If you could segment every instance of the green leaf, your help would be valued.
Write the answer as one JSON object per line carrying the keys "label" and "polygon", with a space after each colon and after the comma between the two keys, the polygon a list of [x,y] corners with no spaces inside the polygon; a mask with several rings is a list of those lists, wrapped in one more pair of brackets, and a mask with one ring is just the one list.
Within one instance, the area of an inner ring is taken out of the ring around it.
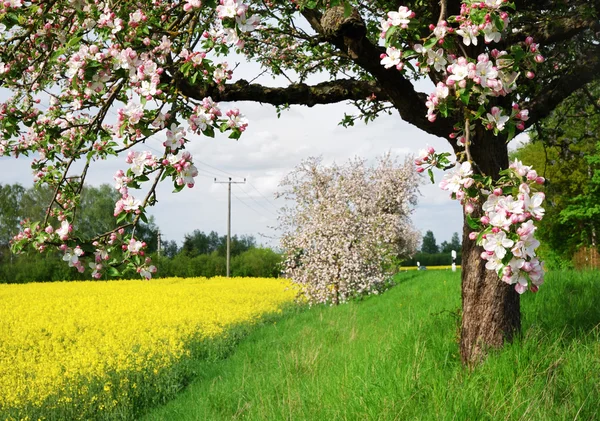
{"label": "green leaf", "polygon": [[480,230],[481,228],[480,222],[476,220],[469,215],[466,215],[466,217],[467,223],[470,228],[474,230]]}
{"label": "green leaf", "polygon": [[484,105],[480,105],[480,107],[478,109],[476,114],[475,115],[475,120],[480,118],[486,111],[486,109]]}
{"label": "green leaf", "polygon": [[238,140],[241,136],[241,131],[237,130],[233,130],[231,134],[230,133],[229,138]]}
{"label": "green leaf", "polygon": [[415,68],[409,61],[405,61],[404,64],[405,67],[409,69],[413,72],[416,73],[416,69]]}
{"label": "green leaf", "polygon": [[77,37],[70,38],[66,45],[67,48],[69,48],[79,44],[82,39],[82,36],[75,36]]}
{"label": "green leaf", "polygon": [[121,274],[116,268],[111,266],[108,270],[108,275],[112,277],[117,277],[121,276]]}
{"label": "green leaf", "polygon": [[390,44],[390,40],[393,36],[398,30],[398,27],[396,26],[391,26],[386,33],[385,42],[386,46]]}
{"label": "green leaf", "polygon": [[481,24],[485,23],[487,12],[483,11],[484,10],[471,9],[471,12],[470,17],[472,22],[478,25]]}
{"label": "green leaf", "polygon": [[471,94],[471,91],[467,89],[464,89],[459,91],[459,95],[462,102],[467,106],[469,105],[470,98]]}
{"label": "green leaf", "polygon": [[500,17],[500,16],[495,13],[492,14],[492,19],[495,26],[499,31],[502,31],[504,28],[504,22]]}
{"label": "green leaf", "polygon": [[507,142],[511,140],[515,135],[516,128],[515,124],[509,124],[508,127],[508,131]]}
{"label": "green leaf", "polygon": [[440,114],[444,117],[448,117],[448,105],[447,103],[443,103],[441,104],[440,104],[438,109],[439,109]]}
{"label": "green leaf", "polygon": [[433,37],[432,37],[428,39],[427,39],[424,44],[423,47],[426,49],[431,49],[437,42],[437,38]]}
{"label": "green leaf", "polygon": [[350,3],[348,2],[344,2],[344,16],[345,18],[349,17],[352,13],[353,9]]}
{"label": "green leaf", "polygon": [[204,130],[202,132],[205,136],[213,138],[215,137],[215,134],[214,127],[210,126],[206,126],[208,127]]}
{"label": "green leaf", "polygon": [[477,239],[476,240],[476,244],[480,246],[483,239],[483,237],[486,233],[486,231],[481,231],[478,235]]}
{"label": "green leaf", "polygon": [[435,184],[434,176],[433,172],[431,168],[428,169],[428,174],[430,179],[433,185],[434,184]]}
{"label": "green leaf", "polygon": [[127,218],[128,214],[124,212],[122,212],[117,218],[117,223],[121,223],[122,222]]}
{"label": "green leaf", "polygon": [[513,45],[511,49],[515,62],[520,62],[525,55],[525,52],[520,45]]}

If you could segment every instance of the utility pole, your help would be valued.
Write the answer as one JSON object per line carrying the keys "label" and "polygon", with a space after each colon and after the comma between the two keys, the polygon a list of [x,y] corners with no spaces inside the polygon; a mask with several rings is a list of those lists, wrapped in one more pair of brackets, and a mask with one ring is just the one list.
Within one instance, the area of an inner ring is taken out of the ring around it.
{"label": "utility pole", "polygon": [[157,235],[157,253],[159,257],[161,254],[161,235],[160,230],[158,230]]}
{"label": "utility pole", "polygon": [[243,182],[234,182],[230,176],[228,181],[218,181],[215,177],[214,182],[218,184],[228,184],[228,206],[227,229],[226,256],[226,276],[230,278],[230,251],[231,229],[231,184],[245,184],[246,180],[245,177]]}

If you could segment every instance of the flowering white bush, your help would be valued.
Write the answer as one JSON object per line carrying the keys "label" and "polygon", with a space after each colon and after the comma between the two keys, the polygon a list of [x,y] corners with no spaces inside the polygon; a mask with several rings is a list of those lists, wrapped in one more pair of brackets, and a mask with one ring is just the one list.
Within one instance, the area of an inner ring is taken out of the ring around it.
{"label": "flowering white bush", "polygon": [[311,158],[303,162],[282,180],[280,185],[284,190],[279,194],[293,203],[284,208],[280,215],[280,227],[283,231],[282,242],[285,257],[283,265],[285,273],[296,283],[302,286],[302,292],[310,303],[343,303],[353,296],[377,293],[395,268],[394,263],[399,256],[406,256],[415,252],[420,235],[412,226],[410,218],[412,205],[416,204],[416,196],[418,181],[410,162],[399,165],[388,155],[381,158],[376,168],[367,167],[364,160],[354,159],[343,165],[324,166],[319,159]]}

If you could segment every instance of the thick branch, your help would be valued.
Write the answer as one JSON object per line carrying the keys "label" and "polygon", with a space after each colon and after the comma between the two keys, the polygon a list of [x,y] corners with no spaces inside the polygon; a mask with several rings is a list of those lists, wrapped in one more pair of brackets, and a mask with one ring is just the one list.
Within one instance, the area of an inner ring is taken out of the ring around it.
{"label": "thick branch", "polygon": [[541,93],[523,106],[530,111],[530,118],[527,122],[527,127],[549,115],[555,107],[575,91],[581,88],[598,77],[600,73],[600,45],[589,52],[587,60],[576,67],[571,68],[570,72],[558,78],[547,85]]}
{"label": "thick branch", "polygon": [[402,119],[428,133],[442,137],[447,136],[452,130],[452,122],[447,119],[439,118],[434,125],[426,118],[427,110],[425,105],[426,95],[416,91],[412,83],[394,68],[386,69],[380,63],[380,55],[385,52],[383,48],[374,44],[365,36],[365,32],[361,30],[365,22],[355,13],[347,17],[342,7],[329,8],[323,16],[315,10],[305,9],[301,12],[314,29],[324,39],[346,54],[358,65],[374,77],[379,87],[398,111]]}
{"label": "thick branch", "polygon": [[349,79],[342,79],[333,81],[324,82],[311,86],[304,84],[293,84],[286,87],[268,87],[258,84],[251,84],[243,79],[234,83],[225,85],[223,89],[212,87],[192,86],[183,81],[179,83],[179,87],[186,96],[196,99],[201,99],[208,96],[217,101],[251,101],[276,105],[297,104],[311,106],[319,104],[327,104],[350,100],[360,100],[365,99],[374,93],[379,100],[387,100],[388,98],[385,92],[374,82]]}
{"label": "thick branch", "polygon": [[600,23],[598,20],[577,15],[574,16],[547,18],[533,22],[524,24],[522,30],[509,36],[506,40],[506,44],[508,45],[524,41],[525,37],[532,36],[536,42],[544,46],[557,42],[568,40],[581,33],[587,30],[595,32],[600,32]]}

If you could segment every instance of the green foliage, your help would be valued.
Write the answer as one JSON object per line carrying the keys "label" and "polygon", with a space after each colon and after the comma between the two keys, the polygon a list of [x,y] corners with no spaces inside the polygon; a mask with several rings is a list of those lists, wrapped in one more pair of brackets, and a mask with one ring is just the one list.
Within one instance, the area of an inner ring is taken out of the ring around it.
{"label": "green foliage", "polygon": [[[0,185],[0,283],[46,282],[50,281],[81,280],[89,278],[78,273],[76,269],[69,267],[62,259],[62,255],[56,252],[43,255],[35,252],[19,255],[12,254],[8,247],[9,241],[19,232],[19,223],[24,220],[43,220],[45,216],[45,207],[50,203],[53,192],[47,187],[38,186],[26,189],[18,184]],[[111,185],[104,184],[98,187],[85,185],[82,191],[80,208],[75,219],[74,236],[92,238],[95,234],[109,231],[117,227],[113,214],[115,203],[121,196]],[[135,228],[136,238],[147,243],[147,251],[151,253],[157,250],[157,240],[158,228],[150,216],[147,223],[141,222]]]}
{"label": "green foliage", "polygon": [[50,253],[42,255],[38,253],[32,252],[16,256],[11,254],[9,249],[5,248],[0,248],[0,283],[50,282],[55,281],[83,280],[88,278],[68,266],[57,253]]}
{"label": "green foliage", "polygon": [[[159,269],[155,277],[201,277],[226,276],[226,258],[216,250],[208,254],[202,254],[191,256],[183,251],[172,258],[161,256],[152,256],[153,260]],[[252,247],[231,258],[231,275],[247,277],[279,277],[281,256],[270,249]]]}
{"label": "green foliage", "polygon": [[[185,234],[181,251],[187,255],[192,257],[204,254],[209,254],[216,252],[221,256],[226,256],[226,235],[220,236],[214,230],[207,234],[199,230],[195,230],[190,234]],[[256,241],[254,237],[243,235],[240,237],[233,235],[230,242],[230,252],[231,256],[236,256],[256,246]]]}
{"label": "green foliage", "polygon": [[423,237],[421,249],[421,252],[424,253],[434,254],[439,252],[439,248],[437,244],[436,245],[436,240],[434,235],[432,231],[427,231],[425,235]]}
{"label": "green foliage", "polygon": [[197,379],[173,401],[146,414],[141,420],[281,420],[472,420],[525,419],[530,420],[597,419],[600,396],[597,377],[600,310],[600,293],[594,273],[570,272],[549,273],[548,280],[554,287],[523,297],[523,336],[502,350],[491,353],[485,363],[466,371],[461,364],[456,336],[460,325],[460,274],[448,272],[411,272],[397,275],[398,285],[384,295],[335,307],[320,306],[298,314],[290,314],[251,333],[226,360],[214,362],[199,361],[195,367]]}
{"label": "green foliage", "polygon": [[268,248],[252,248],[232,258],[231,265],[231,270],[232,276],[259,277],[279,277],[281,270],[281,255]]}
{"label": "green foliage", "polygon": [[[451,265],[453,261],[452,258],[451,252],[447,252],[431,254],[429,253],[418,252],[411,258],[403,261],[401,266],[417,266],[418,261],[422,266],[442,266]],[[454,262],[459,266],[462,262],[462,256],[461,251],[459,248],[457,251],[457,257]]]}
{"label": "green foliage", "polygon": [[544,219],[538,223],[537,237],[547,246],[545,252],[555,267],[564,267],[579,247],[597,245],[597,234],[600,229],[600,143],[600,107],[592,99],[600,94],[600,85],[593,84],[584,89],[574,93],[537,127],[536,131],[532,134],[532,141],[520,147],[512,156],[529,165],[533,165],[547,180],[545,190],[547,204]]}
{"label": "green foliage", "polygon": [[460,253],[462,249],[462,242],[457,232],[453,233],[453,234],[450,242],[443,241],[440,246],[440,252],[443,253],[451,253],[452,250],[457,251],[455,252]]}
{"label": "green foliage", "polygon": [[10,185],[4,185],[0,184],[0,246],[7,247],[11,239],[18,231],[21,213],[21,203],[25,190],[20,184]]}

